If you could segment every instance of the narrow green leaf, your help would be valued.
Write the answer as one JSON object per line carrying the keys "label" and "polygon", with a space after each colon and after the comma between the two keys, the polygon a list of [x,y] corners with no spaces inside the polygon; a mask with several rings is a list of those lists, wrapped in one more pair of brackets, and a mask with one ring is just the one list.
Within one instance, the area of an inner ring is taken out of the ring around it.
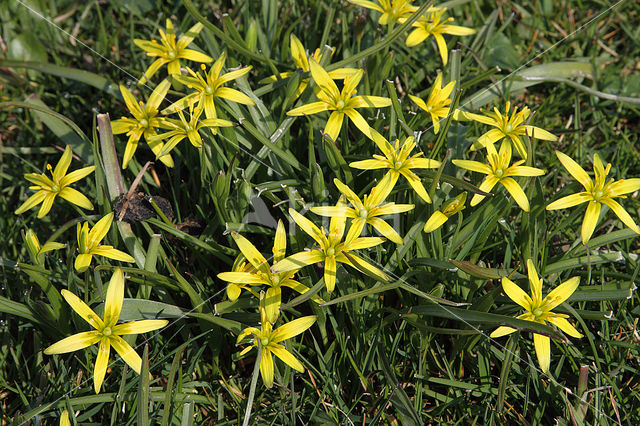
{"label": "narrow green leaf", "polygon": [[143,352],[141,369],[140,373],[137,400],[137,425],[147,426],[150,425],[149,416],[149,411],[150,407],[149,402],[150,387],[149,372],[149,358],[148,354],[149,350],[149,345],[145,344]]}

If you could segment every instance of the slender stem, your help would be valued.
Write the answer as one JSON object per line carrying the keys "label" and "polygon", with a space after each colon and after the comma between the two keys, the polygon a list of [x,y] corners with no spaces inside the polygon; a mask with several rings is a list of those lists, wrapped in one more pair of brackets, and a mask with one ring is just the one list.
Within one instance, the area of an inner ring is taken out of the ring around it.
{"label": "slender stem", "polygon": [[244,417],[243,426],[248,426],[251,414],[253,402],[255,396],[255,392],[257,384],[257,380],[259,375],[260,369],[259,370],[262,350],[262,346],[258,345],[258,354],[255,362],[253,374],[248,398]]}

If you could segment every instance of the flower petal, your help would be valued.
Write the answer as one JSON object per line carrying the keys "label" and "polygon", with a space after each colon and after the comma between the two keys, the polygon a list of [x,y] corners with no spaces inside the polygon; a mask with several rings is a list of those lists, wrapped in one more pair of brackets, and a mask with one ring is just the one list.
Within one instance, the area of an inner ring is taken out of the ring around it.
{"label": "flower petal", "polygon": [[105,245],[95,247],[95,248],[91,250],[91,254],[103,256],[112,259],[131,263],[136,262],[134,258],[128,254],[122,251],[116,249],[111,246]]}
{"label": "flower petal", "polygon": [[382,270],[371,264],[353,253],[348,253],[348,255],[345,255],[345,259],[337,259],[346,264],[370,276],[371,277],[383,282],[389,282],[390,280],[389,276],[385,274]]}
{"label": "flower petal", "polygon": [[328,293],[333,292],[336,283],[337,269],[336,259],[335,256],[327,256],[324,260],[324,282]]}
{"label": "flower petal", "polygon": [[122,308],[124,297],[124,275],[122,269],[118,267],[115,270],[108,285],[108,288],[105,300],[104,311],[104,322],[107,327],[113,327],[117,323]]}
{"label": "flower petal", "polygon": [[91,173],[95,170],[96,166],[90,166],[83,168],[79,169],[72,172],[63,177],[60,181],[60,186],[65,187],[85,177]]}
{"label": "flower petal", "polygon": [[153,110],[157,110],[163,101],[171,85],[168,79],[164,79],[161,83],[157,85],[147,101],[146,108]]}
{"label": "flower petal", "polygon": [[550,362],[550,341],[549,337],[535,333],[533,337],[536,353],[540,367],[543,373],[547,374],[549,372]]}
{"label": "flower petal", "polygon": [[51,208],[56,197],[57,193],[53,193],[49,192],[50,193],[46,193],[45,197],[39,210],[37,217],[41,218],[47,215],[49,212]]}
{"label": "flower petal", "polygon": [[313,250],[309,251],[304,251],[291,255],[275,264],[271,268],[273,272],[285,272],[299,269],[303,267],[314,263],[323,262],[325,258],[324,253],[319,250]]}
{"label": "flower petal", "polygon": [[227,100],[245,105],[255,105],[255,103],[250,97],[243,93],[237,90],[230,88],[225,87],[221,87],[216,90],[215,96],[221,98],[227,99]]}
{"label": "flower petal", "polygon": [[594,201],[590,201],[587,205],[586,212],[583,221],[581,231],[581,236],[583,244],[586,244],[589,240],[593,233],[597,224],[601,208],[601,203]]}
{"label": "flower petal", "polygon": [[304,366],[289,352],[281,345],[273,344],[270,345],[270,349],[273,353],[275,355],[293,369],[299,372],[304,372]]}
{"label": "flower petal", "polygon": [[271,353],[269,349],[265,347],[262,348],[260,363],[260,371],[262,379],[264,383],[267,388],[271,388],[273,385],[274,375],[274,371],[273,358]]}
{"label": "flower petal", "polygon": [[311,207],[310,209],[313,213],[321,216],[334,217],[352,217],[354,216],[353,212],[353,208],[348,207],[344,206],[319,206],[315,207]]}
{"label": "flower petal", "polygon": [[571,207],[593,200],[593,196],[586,192],[581,192],[579,193],[573,194],[559,199],[547,205],[546,210],[554,210],[567,208]]}
{"label": "flower petal", "polygon": [[313,102],[293,109],[287,112],[287,116],[295,116],[310,115],[329,110],[331,106],[327,103],[322,101],[316,101],[318,102]]}
{"label": "flower petal", "polygon": [[303,332],[309,328],[315,323],[318,316],[312,315],[299,318],[282,325],[273,331],[271,337],[271,341],[278,343],[293,337]]}
{"label": "flower petal", "polygon": [[314,224],[308,219],[293,209],[289,208],[289,213],[296,223],[301,229],[315,240],[318,244],[322,246],[325,242],[326,238],[323,232]]}
{"label": "flower petal", "polygon": [[70,187],[65,187],[60,191],[58,195],[62,198],[82,208],[90,210],[94,208],[90,200],[84,195],[78,191]]}
{"label": "flower petal", "polygon": [[92,255],[90,254],[79,254],[76,258],[75,262],[74,263],[74,268],[79,272],[83,272],[88,268],[90,264],[92,259]]}
{"label": "flower petal", "polygon": [[545,130],[541,128],[529,125],[525,125],[527,135],[533,138],[550,141],[554,141],[558,140],[558,137]]}
{"label": "flower petal", "polygon": [[570,336],[576,338],[580,338],[584,336],[568,321],[564,318],[558,317],[551,317],[546,319],[547,321],[557,326],[562,331]]}
{"label": "flower petal", "polygon": [[105,237],[111,226],[113,219],[114,213],[110,212],[98,221],[92,228],[89,232],[88,237],[91,245],[97,244]]}
{"label": "flower petal", "polygon": [[30,209],[43,202],[47,195],[47,191],[41,190],[34,194],[29,197],[19,208],[15,210],[14,214],[20,214]]}
{"label": "flower petal", "polygon": [[419,178],[410,176],[404,169],[400,173],[404,176],[417,194],[427,203],[431,203],[431,200],[427,192]]}
{"label": "flower petal", "polygon": [[118,335],[115,335],[111,340],[111,344],[116,351],[120,356],[136,373],[140,374],[141,369],[142,365],[142,359],[128,343]]}
{"label": "flower petal", "polygon": [[435,211],[430,217],[427,221],[424,227],[423,231],[428,233],[433,231],[437,229],[443,225],[448,219],[446,215],[439,211]]}
{"label": "flower petal", "polygon": [[65,289],[60,291],[64,298],[74,311],[94,328],[100,330],[104,327],[104,323],[102,319],[83,301],[77,296],[73,293]]}
{"label": "flower petal", "polygon": [[613,196],[618,196],[634,192],[640,189],[640,178],[634,178],[630,179],[622,179],[612,183],[608,185],[609,193]]}
{"label": "flower petal", "polygon": [[513,179],[509,177],[501,178],[500,182],[508,191],[513,197],[516,202],[525,212],[529,212],[530,208],[530,205],[525,193],[517,182]]}
{"label": "flower petal", "polygon": [[255,273],[247,272],[223,272],[216,275],[220,279],[231,283],[254,284],[268,285],[268,283],[262,276]]}
{"label": "flower petal", "polygon": [[63,153],[52,174],[53,180],[58,183],[66,174],[71,163],[72,157],[72,151],[71,147],[67,145]]}
{"label": "flower petal", "polygon": [[491,333],[489,337],[494,338],[501,337],[510,334],[518,330],[513,328],[504,326],[500,326],[495,330]]}
{"label": "flower petal", "polygon": [[549,293],[544,299],[545,305],[545,309],[549,311],[553,309],[568,299],[575,291],[579,287],[580,277],[572,277],[566,281],[561,284]]}
{"label": "flower petal", "polygon": [[97,330],[94,330],[86,332],[78,333],[63,339],[51,345],[44,350],[44,353],[48,355],[67,353],[85,348],[98,342],[101,338]]}
{"label": "flower petal", "polygon": [[383,97],[377,96],[361,95],[363,96],[354,96],[351,100],[350,105],[354,108],[381,108],[389,106],[392,104],[391,99]]}
{"label": "flower petal", "polygon": [[475,161],[469,160],[461,160],[455,159],[451,162],[458,167],[468,170],[473,171],[480,173],[487,174],[492,174],[491,168],[489,165]]}
{"label": "flower petal", "polygon": [[361,114],[354,109],[345,109],[344,112],[351,120],[362,133],[367,137],[372,138],[371,132],[371,128]]}
{"label": "flower petal", "polygon": [[608,198],[604,198],[600,201],[607,205],[618,217],[622,222],[636,233],[640,234],[640,230],[634,220],[629,214],[619,203],[612,199]]}
{"label": "flower petal", "polygon": [[309,61],[310,71],[313,79],[316,84],[324,91],[328,94],[332,94],[334,98],[339,96],[340,92],[337,86],[334,81],[322,67],[312,57]]}
{"label": "flower petal", "polygon": [[114,334],[119,335],[125,335],[146,333],[147,332],[156,330],[164,327],[168,324],[168,320],[141,320],[137,321],[131,321],[126,323],[118,324],[112,328]]}
{"label": "flower petal", "polygon": [[531,297],[523,290],[509,279],[506,277],[502,277],[502,287],[505,293],[509,298],[522,307],[527,310],[530,310],[532,302]]}
{"label": "flower petal", "polygon": [[332,141],[336,141],[342,126],[343,121],[345,113],[343,112],[333,111],[329,117],[324,129],[324,133],[328,135]]}
{"label": "flower petal", "polygon": [[94,388],[96,393],[99,393],[108,367],[108,362],[110,351],[110,339],[103,336],[98,350],[98,354],[96,358],[94,370]]}
{"label": "flower petal", "polygon": [[232,237],[247,260],[251,263],[253,267],[262,272],[268,275],[270,272],[269,266],[266,259],[264,257],[256,248],[251,242],[244,237],[238,233],[234,231],[232,233]]}
{"label": "flower petal", "polygon": [[386,222],[382,219],[378,217],[374,217],[367,220],[367,223],[371,224],[379,233],[389,240],[395,243],[400,245],[404,244],[402,237]]}
{"label": "flower petal", "polygon": [[592,184],[592,180],[583,168],[567,155],[559,151],[555,151],[556,155],[562,164],[569,173],[588,190]]}
{"label": "flower petal", "polygon": [[423,42],[430,34],[422,28],[416,28],[407,36],[406,43],[407,47],[412,47],[417,45]]}

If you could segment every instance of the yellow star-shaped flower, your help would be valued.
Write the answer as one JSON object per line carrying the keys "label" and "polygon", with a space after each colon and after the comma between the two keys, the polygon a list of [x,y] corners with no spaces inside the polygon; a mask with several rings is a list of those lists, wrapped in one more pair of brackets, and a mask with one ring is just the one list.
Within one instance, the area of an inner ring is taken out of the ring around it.
{"label": "yellow star-shaped flower", "polygon": [[556,150],[557,157],[570,174],[584,187],[585,191],[564,197],[549,204],[545,209],[552,210],[567,208],[588,202],[586,212],[582,223],[581,236],[584,245],[588,242],[596,227],[602,205],[606,205],[619,217],[621,221],[635,232],[640,234],[640,229],[629,214],[614,198],[626,198],[625,195],[636,191],[640,189],[640,178],[626,179],[615,181],[611,178],[607,183],[607,177],[611,168],[611,163],[605,167],[597,154],[594,155],[593,162],[595,181],[591,179],[584,169],[568,156]]}
{"label": "yellow star-shaped flower", "polygon": [[[126,105],[133,118],[123,117],[122,118],[111,122],[112,130],[113,134],[120,134],[125,133],[129,137],[124,152],[122,168],[125,169],[136,151],[139,140],[144,136],[149,146],[156,155],[160,153],[163,147],[162,141],[149,139],[156,134],[155,128],[159,128],[166,127],[162,119],[157,116],[159,107],[163,101],[170,87],[169,80],[163,80],[153,91],[146,104],[137,101],[133,95],[124,85],[120,84],[120,89]],[[170,155],[166,155],[159,158],[163,163],[169,167],[173,167],[173,160]]]}
{"label": "yellow star-shaped flower", "polygon": [[323,68],[314,60],[310,58],[309,63],[312,77],[318,88],[316,95],[319,101],[304,105],[287,112],[288,116],[298,116],[314,114],[324,111],[332,111],[324,129],[325,134],[335,141],[340,131],[345,114],[367,137],[372,138],[371,128],[357,110],[359,108],[379,108],[391,105],[391,99],[377,96],[355,96],[357,86],[363,75],[363,71],[359,70],[352,74],[344,77],[344,86],[340,91],[335,82]]}
{"label": "yellow star-shaped flower", "polygon": [[447,24],[454,20],[451,18],[443,19],[442,16],[447,9],[434,7],[427,10],[428,14],[421,17],[412,25],[416,27],[408,36],[406,40],[406,45],[410,47],[415,46],[426,40],[429,36],[433,35],[435,39],[444,65],[446,65],[448,60],[448,53],[446,43],[442,34],[448,34],[460,36],[465,36],[473,34],[477,31],[470,28]]}
{"label": "yellow star-shaped flower", "polygon": [[[343,241],[346,222],[346,217],[331,217],[328,236],[324,229],[319,228],[309,220],[293,209],[289,209],[290,214],[298,226],[318,243],[319,247],[294,254],[276,263],[271,270],[275,272],[285,272],[297,269],[315,263],[324,263],[324,281],[328,292],[332,292],[335,288],[337,269],[337,262],[346,264],[356,269],[364,270],[381,281],[388,281],[387,275],[379,269],[355,254],[355,250],[373,247],[384,242],[384,238],[376,237],[362,237]],[[345,206],[344,197],[341,197],[336,206],[341,207]],[[351,258],[355,261],[357,266],[353,264]]]}
{"label": "yellow star-shaped flower", "polygon": [[495,127],[479,137],[477,141],[472,145],[471,150],[475,150],[494,143],[506,138],[502,143],[512,143],[518,153],[523,159],[527,159],[527,151],[521,136],[525,135],[543,140],[555,141],[559,138],[549,132],[541,128],[526,124],[531,113],[528,107],[525,107],[519,111],[516,106],[510,113],[510,102],[506,102],[506,106],[504,115],[496,108],[491,112],[485,112],[485,115],[466,112],[462,112],[455,117],[459,119],[467,119],[476,121]]}
{"label": "yellow star-shaped flower", "polygon": [[350,163],[350,167],[366,170],[373,169],[380,169],[389,168],[388,174],[391,178],[392,186],[394,186],[400,176],[404,176],[415,191],[425,202],[430,203],[431,200],[419,177],[411,169],[419,169],[438,168],[442,164],[438,161],[432,159],[420,158],[423,154],[422,152],[409,156],[416,146],[415,139],[411,136],[406,138],[403,142],[401,147],[399,140],[395,140],[395,146],[393,146],[381,135],[372,129],[373,140],[385,156],[374,154],[372,159],[363,160]]}
{"label": "yellow star-shaped flower", "polygon": [[410,17],[412,13],[416,11],[419,8],[411,4],[414,0],[379,0],[376,2],[365,0],[347,0],[351,3],[366,8],[378,11],[382,14],[378,20],[378,24],[383,25],[388,25],[394,23],[403,23],[406,19]]}
{"label": "yellow star-shaped flower", "polygon": [[[512,150],[510,144],[502,144],[498,153],[492,143],[487,146],[487,158],[488,164],[467,160],[451,160],[457,166],[469,170],[481,173],[488,175],[480,185],[479,189],[484,192],[489,192],[498,183],[502,184],[513,197],[516,202],[525,212],[529,212],[530,207],[529,202],[524,192],[520,186],[513,178],[515,176],[524,176],[531,177],[544,175],[545,171],[537,168],[526,166],[522,166],[524,160],[517,161],[511,166]],[[475,194],[469,205],[474,206],[484,199],[485,195]]]}
{"label": "yellow star-shaped flower", "polygon": [[438,134],[440,127],[440,119],[447,117],[450,109],[449,106],[451,102],[450,96],[455,86],[455,81],[449,82],[446,86],[442,87],[442,74],[439,72],[431,89],[426,103],[419,97],[409,94],[410,99],[424,111],[430,114],[434,129],[434,133]]}
{"label": "yellow star-shaped flower", "polygon": [[[223,52],[220,56],[207,72],[204,63],[201,67],[203,73],[196,73],[188,67],[189,76],[178,75],[173,78],[195,91],[177,101],[162,111],[163,114],[170,114],[178,110],[184,109],[191,105],[197,100],[199,108],[204,108],[205,114],[208,119],[214,119],[218,118],[214,100],[219,98],[246,105],[255,105],[255,102],[245,94],[235,89],[222,86],[226,83],[234,80],[247,74],[253,68],[249,66],[222,74],[226,59],[226,52]],[[213,133],[216,134],[216,130],[212,129]]]}
{"label": "yellow star-shaped flower", "polygon": [[37,192],[29,197],[19,208],[15,210],[15,214],[20,214],[32,208],[41,203],[37,217],[42,218],[48,214],[56,197],[59,196],[64,199],[85,209],[93,210],[93,205],[87,197],[78,191],[70,187],[71,184],[85,177],[95,170],[95,166],[91,166],[80,169],[67,174],[72,158],[72,151],[71,147],[67,145],[64,152],[55,168],[48,164],[47,169],[51,174],[51,178],[47,177],[46,174],[28,173],[24,175],[25,179],[34,184],[28,188]]}
{"label": "yellow star-shaped flower", "polygon": [[[543,324],[547,322],[556,326],[571,337],[581,338],[582,336],[567,319],[568,315],[550,312],[556,307],[569,298],[578,287],[580,278],[574,277],[562,283],[543,298],[542,293],[542,279],[538,277],[535,267],[532,261],[528,258],[527,265],[531,296],[527,294],[518,286],[506,277],[502,278],[502,287],[507,296],[527,311],[516,318]],[[535,333],[533,339],[538,361],[542,371],[548,374],[550,363],[550,337]],[[501,337],[517,331],[510,327],[500,326],[490,334],[491,338]]]}
{"label": "yellow star-shaped flower", "polygon": [[101,245],[100,242],[105,237],[111,226],[113,219],[114,213],[112,212],[102,218],[89,230],[89,223],[85,221],[83,225],[77,224],[77,238],[79,254],[76,258],[74,265],[75,269],[79,272],[83,272],[87,269],[91,262],[93,255],[98,255],[125,262],[135,262],[134,258],[123,252],[114,248],[110,245]]}
{"label": "yellow star-shaped flower", "polygon": [[312,212],[321,216],[336,217],[345,217],[353,219],[345,240],[350,241],[360,236],[365,224],[370,224],[385,237],[397,244],[404,244],[402,237],[384,220],[378,216],[381,216],[405,212],[414,208],[414,204],[397,204],[393,202],[382,204],[393,188],[392,176],[388,174],[372,189],[369,195],[364,195],[364,202],[353,190],[336,178],[334,182],[340,191],[349,201],[353,207],[341,206],[320,206],[311,208]]}
{"label": "yellow star-shaped flower", "polygon": [[80,333],[70,336],[53,344],[43,351],[48,355],[66,353],[82,349],[99,342],[100,344],[96,360],[93,379],[95,392],[99,393],[107,370],[110,348],[113,347],[123,359],[136,373],[140,374],[142,361],[140,357],[135,351],[121,336],[126,335],[143,333],[164,327],[169,322],[165,320],[143,320],[117,324],[124,301],[124,273],[117,267],[109,283],[104,308],[104,319],[100,318],[90,307],[74,294],[66,290],[61,291],[62,295],[76,313],[92,326],[94,330]]}
{"label": "yellow star-shaped flower", "polygon": [[197,23],[192,27],[176,41],[176,37],[173,25],[171,19],[166,19],[166,32],[160,29],[161,41],[159,45],[156,40],[149,41],[138,39],[133,40],[134,44],[146,52],[148,57],[157,57],[142,76],[138,84],[143,84],[149,79],[164,65],[168,64],[168,73],[175,76],[180,75],[180,59],[185,59],[196,62],[202,62],[207,63],[213,60],[210,56],[187,47],[200,32],[204,28],[201,23]]}
{"label": "yellow star-shaped flower", "polygon": [[441,210],[437,210],[430,216],[425,225],[423,230],[428,233],[432,232],[440,227],[452,216],[465,208],[464,204],[468,193],[464,192],[454,198],[446,202],[443,206]]}

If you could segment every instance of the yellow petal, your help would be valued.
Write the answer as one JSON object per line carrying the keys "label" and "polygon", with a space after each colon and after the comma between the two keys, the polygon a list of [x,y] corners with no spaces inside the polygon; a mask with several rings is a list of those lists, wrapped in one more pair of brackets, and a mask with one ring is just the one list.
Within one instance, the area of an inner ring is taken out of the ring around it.
{"label": "yellow petal", "polygon": [[101,337],[96,330],[91,330],[93,331],[84,332],[73,335],[63,339],[51,345],[44,350],[44,353],[48,355],[66,353],[82,349],[94,344],[100,341]]}
{"label": "yellow petal", "polygon": [[[350,97],[355,90],[359,83],[362,78],[364,71],[359,69],[352,74],[348,76],[344,79],[344,84],[341,93],[346,98]],[[332,77],[327,74],[330,78]]]}
{"label": "yellow petal", "polygon": [[142,360],[132,347],[125,341],[120,336],[116,335],[111,340],[111,344],[116,351],[120,356],[136,373],[140,374],[142,364]]}
{"label": "yellow petal", "polygon": [[274,374],[274,368],[272,355],[269,349],[263,346],[262,350],[260,362],[260,371],[262,379],[264,383],[267,388],[271,388],[273,386]]}
{"label": "yellow petal", "polygon": [[324,282],[328,293],[330,293],[334,290],[336,281],[337,271],[337,267],[336,260],[335,256],[327,256],[324,260]]}
{"label": "yellow petal", "polygon": [[194,25],[184,34],[179,38],[176,44],[179,49],[183,48],[190,44],[193,40],[201,31],[204,27],[202,23],[199,22]]}
{"label": "yellow petal", "polygon": [[316,84],[323,90],[328,94],[333,95],[334,98],[336,98],[341,94],[337,87],[334,81],[322,67],[312,58],[309,61],[310,71],[313,79]]}
{"label": "yellow petal", "polygon": [[142,115],[142,111],[136,99],[132,94],[124,85],[120,84],[120,90],[123,98],[127,107],[131,114],[137,117]]}
{"label": "yellow petal", "polygon": [[71,426],[71,423],[69,417],[68,412],[65,408],[62,413],[60,417],[60,421],[59,426]]}
{"label": "yellow petal", "polygon": [[330,116],[326,124],[324,129],[324,133],[328,135],[332,141],[336,141],[342,126],[343,121],[345,113],[343,112],[333,111]]}
{"label": "yellow petal", "polygon": [[506,295],[516,303],[525,309],[530,310],[532,301],[530,296],[523,290],[509,279],[505,277],[502,280],[502,287]]}
{"label": "yellow petal", "polygon": [[281,300],[281,287],[272,287],[268,288],[265,294],[264,303],[265,304],[264,308],[267,320],[268,321],[273,324],[277,321],[280,312]]}
{"label": "yellow petal", "polygon": [[420,108],[426,111],[427,111],[427,104],[420,98],[416,96],[409,94],[409,98]]}
{"label": "yellow petal", "polygon": [[72,172],[63,177],[60,181],[60,186],[64,187],[81,179],[85,177],[94,171],[96,167],[94,166],[91,166],[79,169]]}
{"label": "yellow petal", "polygon": [[496,338],[511,334],[517,330],[513,328],[504,326],[500,326],[495,330],[491,333],[489,337],[494,338]]}
{"label": "yellow petal", "polygon": [[34,194],[29,197],[19,208],[15,210],[14,214],[20,214],[30,209],[43,202],[47,195],[47,191],[41,190]]}
{"label": "yellow petal", "polygon": [[85,209],[92,210],[94,206],[88,198],[78,191],[70,187],[65,187],[60,191],[58,195],[62,198],[80,207]]}
{"label": "yellow petal", "polygon": [[350,105],[354,108],[381,108],[389,106],[392,104],[391,99],[383,97],[377,96],[366,96],[356,96],[351,99]]}
{"label": "yellow petal", "polygon": [[592,182],[591,178],[588,175],[581,166],[578,165],[575,161],[565,154],[559,151],[556,151],[556,155],[562,164],[569,173],[588,190]]}
{"label": "yellow petal", "polygon": [[287,112],[287,116],[295,116],[310,115],[329,110],[329,105],[325,102],[320,101],[316,102],[312,102],[312,103],[295,108],[292,110]]}
{"label": "yellow petal", "polygon": [[404,170],[400,172],[407,180],[417,194],[427,203],[431,203],[431,200],[429,196],[419,178],[410,177]]}
{"label": "yellow petal", "polygon": [[102,338],[98,351],[98,354],[96,358],[94,372],[94,388],[96,393],[99,393],[107,370],[110,351],[110,338]]}
{"label": "yellow petal", "polygon": [[417,45],[423,42],[430,34],[422,28],[416,28],[409,34],[406,40],[406,44],[409,48]]}
{"label": "yellow petal", "polygon": [[278,223],[274,240],[273,253],[274,263],[279,261],[283,259],[286,255],[286,249],[287,239],[285,227],[282,220],[278,220]]}
{"label": "yellow petal", "polygon": [[37,217],[40,218],[44,217],[48,214],[52,206],[54,201],[57,194],[55,193],[46,193],[43,201],[38,213]]}
{"label": "yellow petal", "polygon": [[[367,137],[372,138],[370,127],[367,122],[362,116],[361,114],[354,109],[345,109],[344,112],[351,120],[362,133]],[[332,115],[337,113],[335,111]]]}
{"label": "yellow petal", "polygon": [[255,273],[245,272],[222,272],[217,275],[218,278],[224,281],[233,283],[252,284],[261,284],[268,285],[268,282],[261,276]]}
{"label": "yellow petal", "polygon": [[446,215],[439,211],[435,211],[430,217],[427,221],[425,225],[423,230],[428,233],[433,231],[437,229],[443,225],[448,219]]}
{"label": "yellow petal", "polygon": [[369,159],[365,160],[362,160],[349,163],[349,166],[356,169],[368,170],[379,169],[388,167],[388,162],[384,160]]}
{"label": "yellow petal", "polygon": [[171,85],[169,81],[166,79],[159,84],[155,88],[148,100],[146,106],[149,109],[157,110],[163,101]]}
{"label": "yellow petal", "polygon": [[549,204],[546,208],[548,210],[554,210],[567,208],[575,206],[585,202],[593,200],[593,196],[586,192],[580,192],[582,193],[573,194],[559,199]]}
{"label": "yellow petal", "polygon": [[547,374],[549,372],[550,362],[550,341],[549,337],[535,333],[533,336],[536,353],[540,367],[543,373]]}
{"label": "yellow petal", "polygon": [[309,328],[316,322],[317,316],[313,315],[311,316],[307,316],[296,319],[281,326],[274,330],[271,336],[271,341],[278,343],[288,339],[297,335],[303,332]]}
{"label": "yellow petal", "polygon": [[77,314],[90,324],[93,328],[100,330],[104,327],[104,323],[100,317],[83,301],[73,293],[65,289],[64,288],[61,292],[62,295],[67,302]]}
{"label": "yellow petal", "polygon": [[529,202],[524,192],[518,183],[514,179],[507,177],[500,180],[500,182],[508,191],[513,197],[516,202],[525,212],[529,212],[530,207]]}
{"label": "yellow petal", "polygon": [[314,224],[308,219],[296,211],[290,208],[289,213],[299,227],[306,233],[313,238],[316,242],[322,246],[326,240],[326,238],[321,230]]}
{"label": "yellow petal", "polygon": [[118,267],[115,270],[108,285],[104,308],[104,322],[107,327],[113,327],[117,322],[122,308],[124,297],[124,275],[122,269]]}
{"label": "yellow petal", "polygon": [[[197,62],[207,63],[213,61],[213,58],[201,52],[191,49],[183,49],[180,53],[179,57],[192,61]],[[178,63],[176,60],[175,62],[177,65]],[[179,71],[179,64],[178,66],[178,73]],[[171,75],[171,70],[170,73]]]}
{"label": "yellow petal", "polygon": [[586,244],[589,240],[593,233],[597,224],[601,208],[600,202],[590,201],[587,205],[585,216],[584,215],[581,231],[581,236],[583,244]]}
{"label": "yellow petal", "polygon": [[568,321],[564,318],[558,317],[553,317],[549,318],[546,318],[546,320],[555,325],[565,333],[572,337],[576,338],[580,338],[584,336]]}
{"label": "yellow petal", "polygon": [[619,203],[612,199],[608,198],[604,198],[600,201],[610,207],[613,212],[615,213],[622,222],[636,233],[640,234],[640,230],[634,220],[629,214]]}
{"label": "yellow petal", "polygon": [[392,177],[388,172],[373,189],[372,189],[367,200],[367,205],[375,207],[384,202],[394,188],[396,180],[392,179]]}
{"label": "yellow petal", "polygon": [[111,246],[103,245],[92,249],[91,253],[94,255],[98,255],[106,257],[112,259],[131,263],[136,262],[134,258],[128,254],[122,251],[115,249]]}
{"label": "yellow petal", "polygon": [[72,157],[72,151],[71,146],[67,145],[63,153],[52,174],[54,181],[59,182],[62,178],[62,177],[66,175],[68,169],[71,163]]}
{"label": "yellow petal", "polygon": [[270,349],[273,353],[275,355],[293,369],[299,372],[304,372],[304,366],[289,352],[281,345],[270,345]]}
{"label": "yellow petal", "polygon": [[525,177],[541,176],[545,174],[545,171],[537,168],[525,166],[514,166],[508,168],[504,176],[527,176]]}
{"label": "yellow petal", "polygon": [[340,260],[354,268],[359,270],[376,279],[383,282],[388,282],[389,278],[382,270],[371,264],[360,257],[352,253],[348,253],[348,256],[345,255],[345,257],[348,261]]}
{"label": "yellow petal", "polygon": [[138,321],[132,321],[125,323],[119,324],[112,328],[114,334],[119,335],[125,335],[146,333],[147,332],[156,330],[164,327],[168,324],[168,320],[142,320]]}
{"label": "yellow petal", "polygon": [[245,105],[255,105],[255,103],[250,97],[243,93],[237,90],[225,87],[220,87],[215,93],[216,97],[222,98],[238,103]]}
{"label": "yellow petal", "polygon": [[79,272],[83,272],[88,268],[90,264],[92,259],[92,255],[90,254],[79,254],[76,258],[74,265],[75,269]]}
{"label": "yellow petal", "polygon": [[[536,270],[534,263],[531,259],[527,259],[526,263],[527,265],[527,271],[532,298],[534,301],[538,301],[542,300],[542,281],[539,277]],[[530,310],[529,308],[525,307],[525,309]]]}
{"label": "yellow petal", "polygon": [[266,260],[263,255],[259,252],[253,244],[240,234],[236,232],[232,232],[232,236],[242,253],[248,261],[252,264],[254,268],[268,275],[270,273],[269,266]]}
{"label": "yellow petal", "polygon": [[319,206],[315,207],[311,207],[311,212],[318,215],[322,216],[333,217],[352,217],[354,216],[352,208],[344,206]]}
{"label": "yellow petal", "polygon": [[640,189],[640,178],[633,178],[631,179],[622,179],[618,181],[612,183],[608,185],[609,193],[613,196],[618,196],[634,192]]}
{"label": "yellow petal", "polygon": [[290,52],[296,66],[306,71],[308,70],[308,58],[306,53],[304,47],[298,38],[292,33],[290,35]]}
{"label": "yellow petal", "polygon": [[350,251],[355,250],[370,248],[385,242],[385,238],[375,237],[362,237],[354,239],[347,247],[345,243],[346,248]]}
{"label": "yellow petal", "polygon": [[554,141],[558,140],[558,137],[543,129],[535,126],[525,125],[527,135],[533,138],[550,141]]}
{"label": "yellow petal", "polygon": [[448,56],[447,46],[445,41],[441,34],[437,33],[434,33],[433,35],[436,41],[441,58],[444,66],[448,65],[447,64]]}
{"label": "yellow petal", "polygon": [[557,287],[553,290],[544,298],[546,308],[549,312],[551,310],[565,301],[572,295],[579,286],[580,278],[578,277],[573,277],[568,280],[564,282]]}
{"label": "yellow petal", "polygon": [[113,219],[113,212],[110,212],[98,221],[92,228],[89,233],[88,237],[91,242],[98,243],[105,237],[111,226]]}
{"label": "yellow petal", "polygon": [[405,244],[401,236],[386,222],[382,218],[374,217],[367,220],[367,223],[371,224],[378,232],[389,240],[395,243],[400,245]]}
{"label": "yellow petal", "polygon": [[460,36],[464,36],[471,35],[476,33],[475,29],[460,26],[452,25],[443,25],[443,32],[447,34]]}
{"label": "yellow petal", "polygon": [[491,174],[492,172],[491,168],[489,165],[475,161],[469,160],[461,160],[455,159],[451,162],[458,167],[468,170],[477,172],[485,174]]}
{"label": "yellow petal", "polygon": [[310,251],[305,251],[294,254],[276,263],[271,269],[275,272],[285,272],[299,269],[303,267],[314,263],[323,262],[325,256],[320,250],[312,250]]}
{"label": "yellow petal", "polygon": [[[234,80],[247,74],[252,70],[252,66],[248,66],[243,68],[231,71],[219,77],[216,82],[219,86],[230,81]],[[252,100],[250,104],[254,104]]]}

